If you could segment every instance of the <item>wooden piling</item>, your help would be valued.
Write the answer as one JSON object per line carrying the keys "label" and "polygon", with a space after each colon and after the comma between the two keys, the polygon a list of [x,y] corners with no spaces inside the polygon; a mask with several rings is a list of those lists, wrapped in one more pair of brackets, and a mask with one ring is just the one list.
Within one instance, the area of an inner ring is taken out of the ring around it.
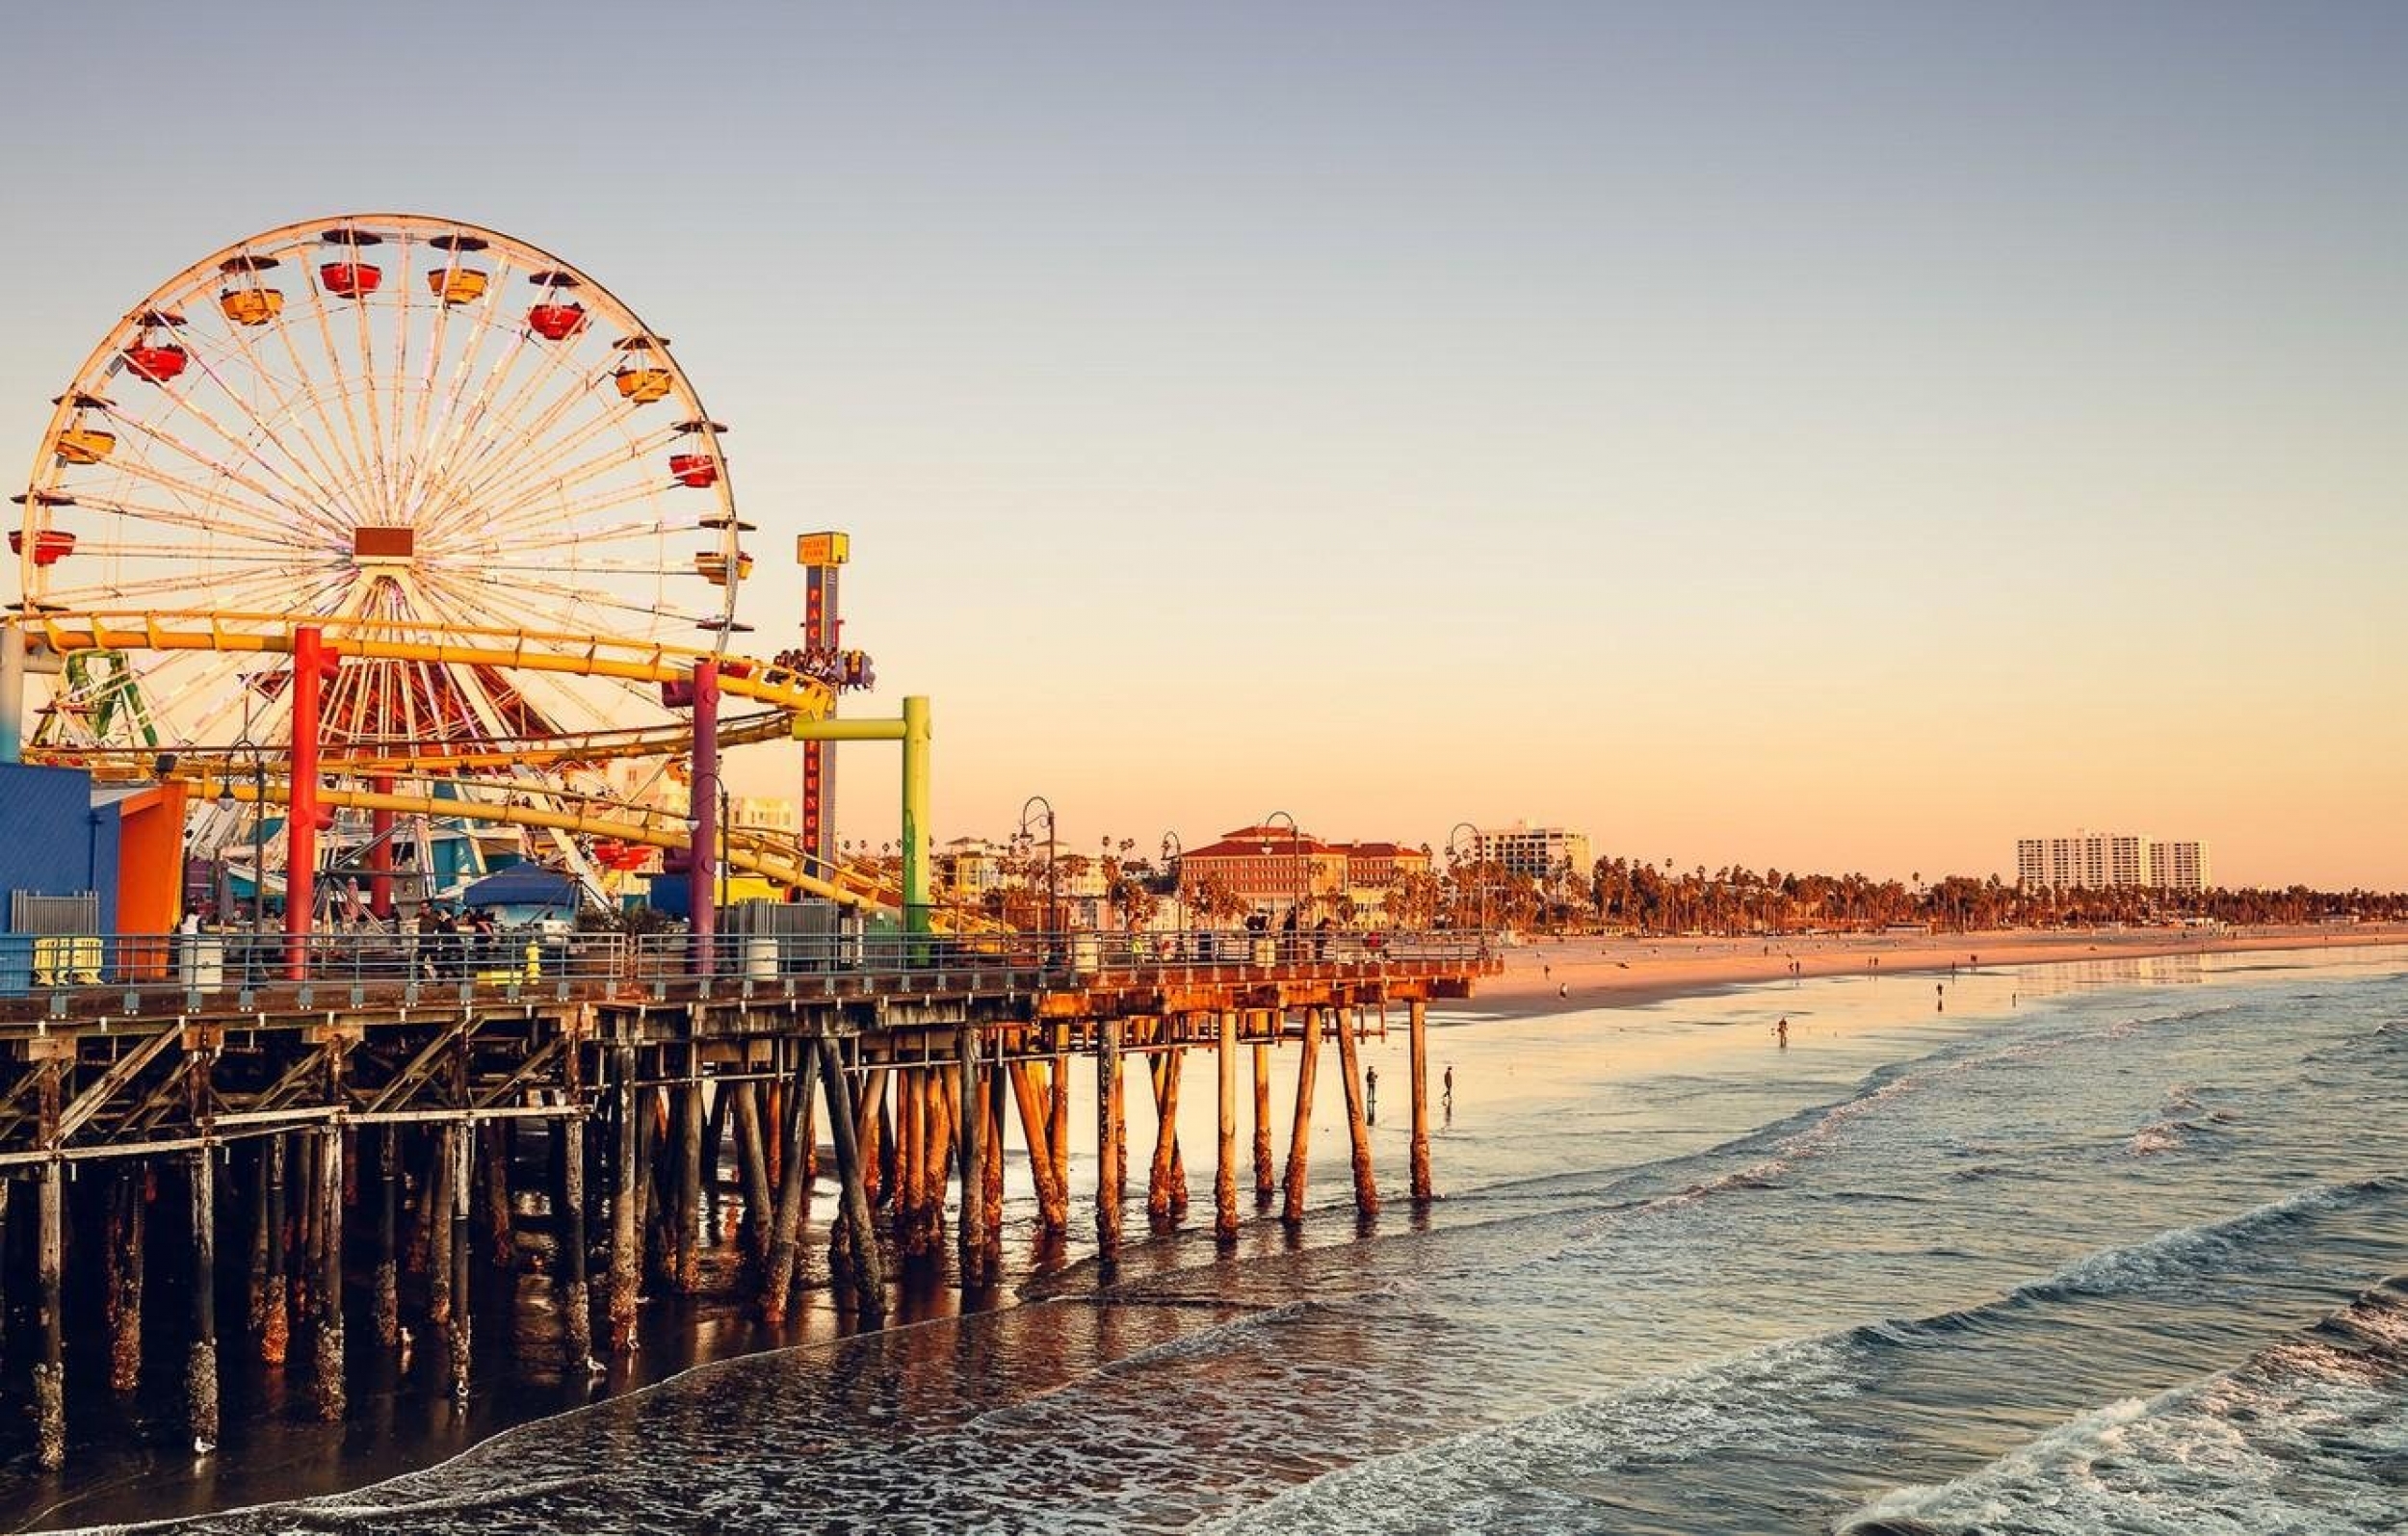
{"label": "wooden piling", "polygon": [[511,1122],[493,1119],[478,1129],[477,1145],[483,1171],[484,1214],[490,1263],[506,1272],[516,1267],[510,1183],[511,1167]]}
{"label": "wooden piling", "polygon": [[1217,1128],[1215,1183],[1215,1233],[1217,1241],[1224,1245],[1235,1244],[1239,1229],[1237,1199],[1237,1044],[1238,1013],[1226,1009],[1219,1011],[1217,1054]]}
{"label": "wooden piling", "polygon": [[842,1217],[852,1237],[851,1263],[857,1311],[865,1318],[881,1317],[885,1311],[883,1267],[871,1219],[862,1157],[857,1138],[852,1098],[835,1040],[823,1036],[816,1042],[821,1074],[829,1106],[830,1126],[842,1189]]}
{"label": "wooden piling", "polygon": [[1304,1008],[1298,1063],[1298,1077],[1286,1170],[1283,1221],[1292,1227],[1300,1224],[1305,1211],[1308,1178],[1308,1159],[1319,1039],[1322,1026],[1318,1008]]}
{"label": "wooden piling", "polygon": [[105,1258],[105,1305],[110,1341],[110,1385],[113,1392],[128,1394],[139,1386],[143,1342],[143,1298],[148,1176],[147,1162],[132,1159],[110,1179],[107,1194],[107,1237]]}
{"label": "wooden piling", "polygon": [[1251,1049],[1252,1118],[1252,1163],[1257,1206],[1268,1207],[1274,1196],[1273,1149],[1271,1114],[1270,1046],[1257,1042]]}
{"label": "wooden piling", "polygon": [[448,1341],[453,1323],[456,1300],[453,1288],[455,1270],[451,1253],[454,1232],[451,1216],[453,1193],[452,1124],[439,1125],[428,1139],[426,1175],[417,1206],[420,1227],[425,1238],[428,1295],[426,1321],[441,1337],[430,1342]]}
{"label": "wooden piling", "polygon": [[192,1235],[191,1330],[186,1367],[187,1419],[195,1452],[204,1453],[214,1448],[220,1436],[220,1398],[218,1377],[215,1245],[215,1155],[204,1132],[202,1144],[190,1154],[189,1168]]}
{"label": "wooden piling", "polygon": [[681,1294],[693,1294],[699,1289],[699,1249],[702,1208],[703,1158],[706,1106],[698,1046],[689,1045],[686,1054],[687,1080],[675,1090],[681,1106],[676,1179],[673,1286]]}
{"label": "wooden piling", "polygon": [[616,1173],[612,1192],[608,1312],[612,1353],[621,1359],[635,1351],[639,1309],[641,1255],[638,1205],[643,1179],[640,1141],[641,1115],[638,1085],[638,1053],[633,1045],[620,1045],[612,1052],[616,1100]]}
{"label": "wooden piling", "polygon": [[265,1241],[253,1251],[265,1267],[254,1278],[259,1355],[264,1364],[280,1367],[287,1360],[290,1327],[285,1222],[287,1203],[285,1185],[288,1136],[275,1133],[266,1138],[259,1215]]}
{"label": "wooden piling", "polygon": [[401,1126],[388,1124],[378,1129],[378,1187],[377,1259],[372,1283],[372,1323],[379,1345],[389,1350],[400,1346],[398,1229],[401,1158],[398,1143],[403,1132]]}
{"label": "wooden piling", "polygon": [[1008,1112],[1008,1086],[998,1064],[986,1068],[984,1130],[982,1142],[982,1176],[984,1191],[984,1224],[982,1236],[982,1261],[986,1278],[990,1283],[1001,1277],[1005,1161],[1004,1140]]}
{"label": "wooden piling", "polygon": [[343,1129],[330,1124],[318,1133],[319,1150],[312,1171],[319,1268],[313,1289],[316,1315],[314,1400],[320,1421],[340,1422],[346,1407],[345,1366],[345,1324],[342,1290]]}
{"label": "wooden piling", "polygon": [[443,1138],[451,1201],[448,1253],[451,1269],[452,1308],[446,1334],[449,1389],[456,1399],[465,1400],[470,1391],[473,1311],[471,1295],[471,1198],[472,1192],[471,1143],[474,1126],[457,1121],[444,1124]]}
{"label": "wooden piling", "polygon": [[1039,1082],[1036,1074],[1051,1070],[1046,1064],[1016,1060],[1009,1063],[1006,1071],[1016,1102],[1037,1200],[1040,1231],[1055,1237],[1067,1230],[1066,1189],[1052,1155],[1051,1127],[1042,1094],[1050,1094],[1050,1083]]}
{"label": "wooden piling", "polygon": [[775,1324],[785,1321],[795,1278],[803,1212],[810,1175],[807,1142],[810,1136],[815,1060],[809,1042],[803,1042],[792,1081],[778,1098],[785,1121],[777,1135],[781,1146],[779,1175],[768,1262],[760,1292],[760,1309],[765,1321]]}
{"label": "wooden piling", "polygon": [[1066,1184],[1070,1160],[1070,1056],[1066,1051],[1057,1051],[1052,1061],[1048,1085],[1049,1111],[1047,1125],[1051,1145],[1051,1161],[1059,1182],[1064,1189],[1064,1218],[1057,1233],[1067,1234]]}
{"label": "wooden piling", "polygon": [[1149,1063],[1157,1122],[1154,1148],[1149,1169],[1147,1211],[1149,1222],[1159,1227],[1170,1226],[1175,1214],[1173,1177],[1177,1162],[1177,1110],[1182,1052],[1174,1046],[1159,1052]]}
{"label": "wooden piling", "polygon": [[570,1372],[593,1368],[586,1194],[586,1122],[582,1113],[572,1108],[572,1112],[555,1124],[561,1142],[559,1188],[555,1203],[559,1225],[557,1237],[560,1293],[559,1303],[563,1322],[563,1367]]}
{"label": "wooden piling", "polygon": [[1369,1132],[1369,1112],[1360,1065],[1356,1019],[1331,1009],[1329,1017],[1337,1026],[1341,1074],[1350,1144],[1353,1187],[1357,1215],[1375,1216],[1379,1207]]}
{"label": "wooden piling", "polygon": [[1426,1003],[1417,998],[1408,1002],[1410,1074],[1410,1196],[1415,1207],[1426,1207],[1433,1199],[1430,1164],[1430,1134],[1427,1099]]}
{"label": "wooden piling", "polygon": [[957,1273],[962,1289],[968,1290],[985,1284],[988,1278],[985,1262],[986,1210],[985,1160],[985,1084],[977,1028],[964,1024],[956,1032],[957,1076],[958,1172],[960,1186],[956,1245]]}
{"label": "wooden piling", "polygon": [[[65,1428],[64,1389],[63,1246],[64,1242],[64,1162],[54,1156],[41,1165],[39,1204],[37,1269],[38,1321],[42,1333],[41,1354],[33,1370],[38,1464],[45,1472],[61,1470],[65,1460]],[[61,1086],[58,1061],[44,1063],[39,1083],[40,1138],[43,1147],[56,1148],[59,1138]]]}
{"label": "wooden piling", "polygon": [[768,1162],[757,1083],[747,1080],[729,1086],[730,1106],[745,1210],[739,1235],[753,1276],[766,1274],[772,1237],[772,1214]]}
{"label": "wooden piling", "polygon": [[1122,1110],[1120,1049],[1123,1026],[1118,1019],[1108,1019],[1100,1026],[1097,1062],[1098,1143],[1097,1232],[1099,1260],[1107,1264],[1116,1263],[1120,1245],[1122,1184],[1115,1166],[1115,1156],[1124,1145],[1120,1125]]}

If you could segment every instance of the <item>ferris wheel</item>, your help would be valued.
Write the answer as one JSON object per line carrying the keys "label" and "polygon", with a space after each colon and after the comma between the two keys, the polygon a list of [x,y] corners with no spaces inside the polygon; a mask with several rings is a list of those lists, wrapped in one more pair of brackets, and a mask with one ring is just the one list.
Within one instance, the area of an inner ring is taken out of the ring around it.
{"label": "ferris wheel", "polygon": [[242,241],[187,267],[125,312],[57,398],[9,539],[21,585],[16,623],[59,613],[131,615],[142,633],[200,638],[147,647],[138,669],[99,655],[53,678],[34,741],[57,748],[280,741],[277,684],[255,635],[279,624],[319,623],[351,654],[322,704],[327,751],[337,758],[440,761],[622,736],[673,723],[675,700],[653,666],[493,664],[517,646],[720,653],[738,631],[737,593],[749,570],[721,437],[665,338],[585,272],[510,236],[455,221],[382,213],[293,223]]}

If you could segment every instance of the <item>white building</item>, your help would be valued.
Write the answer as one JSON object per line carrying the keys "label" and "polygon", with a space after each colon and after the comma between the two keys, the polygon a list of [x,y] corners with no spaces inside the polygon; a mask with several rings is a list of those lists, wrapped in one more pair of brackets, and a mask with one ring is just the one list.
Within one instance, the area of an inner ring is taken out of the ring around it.
{"label": "white building", "polygon": [[2208,845],[2200,841],[2160,841],[2138,834],[2113,834],[2079,830],[2072,836],[2020,839],[2017,845],[2018,882],[2028,888],[2096,889],[2128,887],[2201,891],[2211,883]]}
{"label": "white building", "polygon": [[1571,879],[1587,879],[1592,864],[1588,835],[1559,827],[1532,827],[1520,820],[1505,828],[1477,829],[1476,856],[1479,862],[1498,864],[1509,873],[1544,882],[1568,872]]}
{"label": "white building", "polygon": [[730,797],[728,813],[731,823],[746,830],[763,831],[792,835],[799,830],[799,818],[797,803],[789,798],[736,795]]}

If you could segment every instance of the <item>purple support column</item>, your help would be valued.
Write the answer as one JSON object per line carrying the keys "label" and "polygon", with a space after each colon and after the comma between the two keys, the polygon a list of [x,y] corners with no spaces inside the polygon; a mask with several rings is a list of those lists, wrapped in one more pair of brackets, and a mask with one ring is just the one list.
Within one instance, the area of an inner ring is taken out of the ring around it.
{"label": "purple support column", "polygon": [[693,836],[688,876],[688,893],[694,962],[698,974],[709,976],[715,968],[713,946],[716,917],[718,846],[719,744],[717,739],[719,682],[717,661],[697,661],[694,670],[693,742],[690,781]]}

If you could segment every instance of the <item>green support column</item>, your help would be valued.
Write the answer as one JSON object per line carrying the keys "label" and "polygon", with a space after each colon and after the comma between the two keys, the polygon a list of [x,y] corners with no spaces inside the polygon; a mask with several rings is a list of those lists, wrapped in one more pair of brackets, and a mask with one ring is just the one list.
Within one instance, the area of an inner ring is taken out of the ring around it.
{"label": "green support column", "polygon": [[903,701],[903,726],[901,836],[906,932],[917,934],[930,932],[929,850],[929,700],[925,696],[906,696]]}

